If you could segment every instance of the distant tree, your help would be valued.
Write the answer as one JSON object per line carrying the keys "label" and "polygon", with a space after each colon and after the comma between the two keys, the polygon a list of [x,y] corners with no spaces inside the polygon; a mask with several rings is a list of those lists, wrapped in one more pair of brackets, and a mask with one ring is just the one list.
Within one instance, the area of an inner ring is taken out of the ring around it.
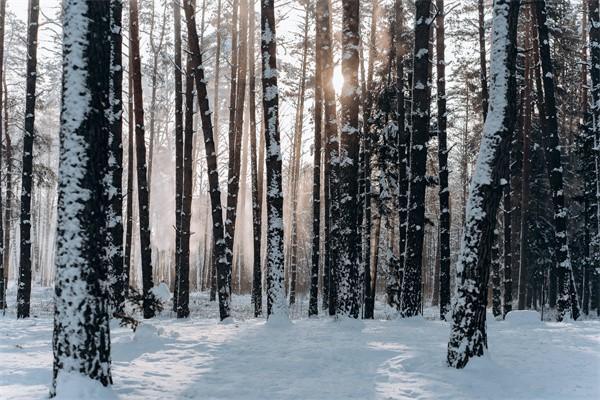
{"label": "distant tree", "polygon": [[110,353],[109,282],[110,262],[103,253],[109,244],[106,222],[109,200],[104,183],[109,169],[110,139],[110,122],[105,111],[110,91],[111,42],[110,2],[87,0],[65,0],[63,26],[63,79],[60,142],[60,159],[55,300],[54,336],[53,340],[54,364],[52,395],[56,395],[58,379],[62,373],[78,373],[98,381],[105,386],[112,384]]}
{"label": "distant tree", "polygon": [[[3,135],[3,128],[1,115],[4,96],[2,82],[4,82],[4,34],[5,24],[6,4],[6,0],[0,0],[0,142]],[[0,290],[0,310],[4,310],[6,307],[5,301],[6,283],[4,277],[4,270],[9,267],[4,263],[4,252],[8,251],[5,246],[4,235],[5,222],[6,222],[5,214],[0,209]],[[0,148],[0,176],[1,178],[2,166],[2,153]],[[0,204],[2,204],[1,191],[0,189]],[[10,160],[6,160],[7,164],[10,163]],[[8,183],[7,185],[7,194],[8,192]]]}
{"label": "distant tree", "polygon": [[149,222],[149,192],[147,176],[146,150],[145,139],[143,98],[141,69],[138,10],[138,0],[130,0],[130,44],[132,60],[132,87],[134,102],[135,135],[136,153],[136,169],[139,221],[139,231],[141,251],[142,279],[144,302],[143,313],[145,319],[154,317],[155,312],[152,306],[153,302],[151,291],[153,284],[152,252]]}
{"label": "distant tree", "polygon": [[27,47],[26,90],[22,168],[21,193],[20,238],[20,256],[17,298],[17,318],[28,318],[30,314],[30,304],[32,273],[32,262],[31,251],[32,243],[31,230],[32,220],[31,207],[33,183],[33,148],[35,133],[35,108],[37,95],[36,91],[37,73],[37,49],[39,9],[39,0],[30,0],[28,14]]}

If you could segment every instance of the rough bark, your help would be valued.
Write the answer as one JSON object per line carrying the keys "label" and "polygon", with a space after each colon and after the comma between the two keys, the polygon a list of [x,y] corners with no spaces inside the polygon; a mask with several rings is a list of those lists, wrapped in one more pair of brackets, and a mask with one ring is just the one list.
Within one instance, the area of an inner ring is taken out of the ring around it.
{"label": "rough bark", "polygon": [[401,314],[405,317],[410,317],[419,314],[421,301],[421,267],[423,252],[423,243],[425,227],[425,202],[427,142],[429,138],[430,109],[429,68],[429,41],[431,25],[430,15],[431,11],[431,0],[419,0],[415,2],[416,9],[414,54],[413,61],[413,105],[411,114],[412,124],[412,133],[410,143],[410,168],[411,174],[409,186],[406,250],[401,298]]}
{"label": "rough bark", "polygon": [[447,363],[456,369],[465,367],[470,358],[483,355],[487,347],[487,337],[485,323],[487,300],[487,291],[493,234],[496,223],[496,216],[502,193],[499,189],[509,151],[510,139],[516,123],[516,37],[520,0],[495,0],[493,11],[491,82],[490,89],[490,113],[486,119],[478,157],[471,183],[466,211],[465,224],[457,267],[457,299],[453,311],[453,324],[448,345]]}
{"label": "rough bark", "polygon": [[123,251],[123,223],[122,212],[123,206],[122,183],[123,166],[122,131],[122,81],[123,77],[122,54],[122,11],[123,5],[122,0],[110,0],[111,41],[110,92],[108,116],[110,125],[109,142],[110,149],[109,168],[108,173],[110,181],[107,185],[106,191],[110,204],[107,219],[107,226],[110,237],[110,243],[107,256],[111,261],[111,300],[114,311],[119,312],[123,310],[126,292],[127,277],[124,270]]}
{"label": "rough bark", "polygon": [[23,145],[21,193],[20,236],[20,255],[17,300],[17,318],[29,318],[32,272],[32,266],[31,247],[32,243],[31,230],[31,207],[33,184],[33,147],[35,132],[34,122],[35,116],[37,70],[37,44],[39,9],[39,0],[30,0],[28,15],[26,85],[25,115]]}
{"label": "rough bark", "polygon": [[545,123],[545,144],[544,149],[554,209],[555,248],[556,260],[558,265],[559,285],[559,297],[557,303],[557,320],[561,322],[566,311],[570,308],[571,317],[576,320],[579,316],[579,306],[574,281],[569,246],[567,227],[567,212],[563,189],[563,171],[561,161],[561,150],[559,136],[555,94],[554,75],[549,38],[549,29],[546,22],[546,4],[544,0],[535,3],[537,23],[544,94],[544,107],[546,116]]}
{"label": "rough bark", "polygon": [[446,319],[446,314],[450,309],[450,202],[448,180],[448,159],[447,136],[447,116],[445,78],[445,56],[444,1],[442,0],[437,0],[436,37],[437,71],[437,104],[438,112],[437,121],[438,129],[439,195],[440,212],[439,223],[440,273],[440,317],[442,320]]}
{"label": "rough bark", "polygon": [[109,100],[110,74],[110,19],[105,17],[110,13],[110,2],[96,1],[66,0],[64,4],[63,53],[63,79],[60,142],[59,190],[55,294],[56,298],[53,343],[54,359],[52,395],[60,394],[59,375],[63,373],[78,373],[98,381],[105,386],[111,383],[110,353],[109,282],[110,262],[105,256],[104,251],[110,242],[106,224],[108,196],[103,182],[109,169],[109,138],[110,124],[105,110]]}
{"label": "rough bark", "polygon": [[261,44],[262,66],[263,114],[265,125],[266,165],[267,181],[267,300],[267,312],[268,318],[287,318],[287,310],[284,286],[283,220],[282,166],[280,144],[277,71],[274,0],[261,0]]}
{"label": "rough bark", "polygon": [[214,140],[210,109],[207,94],[207,87],[205,79],[195,19],[195,4],[193,0],[184,0],[184,6],[188,36],[188,49],[190,53],[191,61],[190,69],[194,72],[194,77],[199,114],[201,118],[204,138],[211,203],[211,211],[213,230],[214,250],[213,257],[216,264],[216,277],[218,289],[220,319],[224,320],[230,316],[230,288],[231,266],[227,264],[222,210],[218,174],[218,163]]}
{"label": "rough bark", "polygon": [[142,85],[141,64],[139,40],[138,0],[130,0],[130,43],[132,59],[132,74],[134,105],[135,129],[136,157],[136,169],[139,221],[139,230],[141,254],[143,302],[143,310],[144,318],[154,318],[153,297],[151,291],[153,283],[152,253],[149,222],[149,194],[146,155],[143,98]]}

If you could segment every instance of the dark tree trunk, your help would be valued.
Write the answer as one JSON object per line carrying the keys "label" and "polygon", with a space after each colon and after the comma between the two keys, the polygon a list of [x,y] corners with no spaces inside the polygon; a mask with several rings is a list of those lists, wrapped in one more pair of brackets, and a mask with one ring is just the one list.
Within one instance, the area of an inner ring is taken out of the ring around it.
{"label": "dark tree trunk", "polygon": [[253,245],[253,273],[252,302],[254,306],[254,314],[257,318],[262,315],[262,282],[261,259],[262,217],[262,191],[259,187],[256,134],[257,134],[256,113],[256,80],[255,51],[255,17],[254,6],[248,7],[249,31],[249,49],[248,53],[249,69],[249,110],[251,166],[252,196]]}
{"label": "dark tree trunk", "polygon": [[181,201],[182,202],[180,219],[181,221],[181,243],[180,266],[178,280],[176,281],[177,293],[177,318],[187,318],[189,315],[189,287],[190,253],[192,190],[193,185],[192,178],[193,145],[194,125],[193,109],[194,95],[194,73],[192,66],[191,58],[188,53],[186,65],[185,110],[185,123],[183,157],[183,191]]}
{"label": "dark tree trunk", "polygon": [[495,0],[493,11],[492,53],[496,59],[492,64],[491,72],[490,103],[490,114],[486,120],[479,153],[475,169],[477,173],[472,177],[463,233],[462,244],[457,266],[457,301],[453,311],[453,323],[448,348],[447,363],[454,368],[463,368],[472,357],[482,356],[487,346],[487,337],[485,323],[487,300],[487,290],[492,243],[496,222],[496,216],[502,193],[499,189],[510,148],[510,140],[516,124],[516,58],[517,54],[516,41],[520,0]]}
{"label": "dark tree trunk", "polygon": [[567,226],[567,212],[563,189],[563,174],[558,127],[553,69],[549,38],[549,31],[546,20],[546,0],[535,3],[540,51],[540,56],[542,71],[542,78],[544,90],[544,107],[546,116],[545,123],[545,155],[554,208],[555,249],[559,278],[559,296],[557,304],[557,320],[561,322],[566,311],[570,308],[572,318],[576,320],[579,316],[579,309],[578,300],[573,279],[573,274],[569,249]]}
{"label": "dark tree trunk", "polygon": [[109,157],[111,147],[109,138],[110,124],[106,111],[109,104],[111,49],[111,26],[109,18],[110,2],[66,0],[63,5],[64,14],[63,39],[63,81],[60,142],[59,192],[55,294],[56,298],[53,342],[54,360],[52,396],[61,391],[57,384],[61,373],[78,373],[98,381],[105,386],[111,383],[109,315],[110,299],[109,283],[110,261],[104,256],[111,239],[107,233],[106,218],[109,211],[104,205],[109,202],[104,181],[110,168]]}
{"label": "dark tree trunk", "polygon": [[491,271],[492,289],[492,311],[495,318],[502,316],[501,303],[500,271],[500,255],[499,238],[499,234],[497,229],[494,230],[493,244],[491,258],[491,265],[492,273]]}
{"label": "dark tree trunk", "polygon": [[445,59],[444,54],[445,50],[444,7],[444,0],[436,0],[438,11],[436,25],[437,81],[438,137],[439,181],[439,193],[440,215],[439,227],[440,269],[440,319],[445,320],[446,313],[450,310],[450,202],[448,180],[448,170],[447,125],[447,117],[445,79]]}
{"label": "dark tree trunk", "polygon": [[109,145],[110,149],[109,174],[110,182],[106,188],[110,205],[107,222],[108,231],[111,241],[109,249],[109,255],[112,264],[111,277],[112,290],[111,295],[113,310],[118,313],[123,310],[128,280],[124,267],[123,238],[123,218],[122,214],[123,204],[122,185],[123,163],[122,136],[122,113],[123,109],[122,92],[123,67],[122,62],[122,10],[123,4],[121,0],[110,0],[111,39],[110,101],[109,119],[110,127]]}
{"label": "dark tree trunk", "polygon": [[135,122],[135,128],[137,185],[139,221],[139,227],[141,255],[143,299],[143,310],[144,318],[152,318],[156,314],[153,305],[154,301],[151,291],[153,284],[152,252],[149,222],[149,199],[146,156],[144,120],[141,63],[139,41],[138,0],[130,0],[130,43],[132,59],[132,74]]}
{"label": "dark tree trunk", "polygon": [[359,42],[359,2],[355,0],[343,0],[342,41],[342,71],[344,78],[344,87],[340,95],[342,126],[340,140],[339,158],[337,167],[339,172],[338,198],[339,206],[339,219],[335,221],[339,238],[339,247],[335,255],[335,261],[332,265],[336,269],[335,273],[337,290],[336,313],[343,316],[358,318],[359,314],[359,248],[360,244],[358,212],[359,200],[358,186],[359,144],[359,131],[358,118],[359,114],[358,79],[359,56],[358,52]]}
{"label": "dark tree trunk", "polygon": [[309,317],[318,315],[318,288],[320,255],[321,211],[321,169],[322,145],[323,111],[323,86],[322,75],[323,62],[321,48],[322,44],[321,40],[323,36],[319,34],[318,24],[315,35],[315,68],[314,77],[315,81],[314,118],[313,181],[312,203],[313,209],[312,232],[312,252],[311,265],[310,284]]}
{"label": "dark tree trunk", "polygon": [[32,242],[31,231],[31,198],[33,187],[33,148],[35,132],[34,124],[35,116],[37,69],[37,40],[38,34],[39,0],[30,0],[28,15],[27,48],[26,87],[25,115],[23,145],[21,197],[20,232],[20,256],[17,301],[17,318],[28,318],[30,314],[30,301],[32,277],[31,246]]}
{"label": "dark tree trunk", "polygon": [[485,17],[484,0],[478,0],[478,30],[479,42],[480,64],[481,95],[483,117],[484,123],[486,119],[488,111],[489,94],[487,72],[486,50],[485,35]]}
{"label": "dark tree trunk", "polygon": [[410,142],[410,166],[411,176],[409,184],[409,190],[406,250],[402,288],[401,314],[405,317],[410,317],[419,314],[421,301],[421,269],[425,223],[426,160],[427,154],[427,143],[429,136],[430,110],[429,67],[429,43],[431,24],[430,16],[431,10],[431,0],[419,0],[415,2],[416,8],[415,40],[413,66],[413,104],[411,116],[412,122],[412,136]]}
{"label": "dark tree trunk", "polygon": [[125,237],[124,266],[125,279],[124,286],[124,291],[128,292],[129,288],[131,269],[133,225],[134,216],[133,215],[133,186],[134,172],[133,168],[134,164],[134,116],[132,82],[132,66],[131,47],[129,53],[128,90],[128,141],[127,170],[126,215],[127,219]]}
{"label": "dark tree trunk", "polygon": [[[227,205],[225,224],[225,236],[227,251],[227,265],[233,265],[235,231],[240,181],[241,157],[244,106],[246,87],[247,63],[247,0],[239,0],[239,17],[237,8],[238,0],[234,0],[232,26],[232,71],[230,105],[229,138],[229,151]],[[228,278],[231,286],[231,277]],[[239,18],[239,31],[237,24]],[[239,34],[239,46],[237,44]]]}
{"label": "dark tree trunk", "polygon": [[193,0],[184,0],[184,6],[188,36],[188,44],[191,60],[190,70],[194,71],[194,77],[199,113],[201,117],[207,163],[207,170],[211,202],[211,213],[212,219],[214,248],[213,259],[216,264],[216,277],[218,288],[220,320],[224,320],[230,316],[230,285],[228,279],[231,275],[231,266],[226,263],[226,250],[224,238],[224,230],[220,191],[218,177],[218,163],[213,136],[213,130],[202,61],[202,55],[200,51],[197,30],[195,20],[195,4]]}
{"label": "dark tree trunk", "polygon": [[410,138],[405,123],[406,116],[404,87],[405,83],[404,74],[404,65],[406,52],[404,43],[400,39],[404,32],[404,9],[402,0],[396,0],[395,15],[397,34],[398,39],[396,51],[396,90],[397,94],[396,117],[398,129],[398,200],[399,226],[398,242],[399,254],[397,283],[398,281],[398,292],[394,301],[396,309],[400,311],[401,303],[401,290],[404,273],[404,264],[406,244],[407,221],[408,211],[408,150],[410,142]]}
{"label": "dark tree trunk", "polygon": [[330,15],[330,6],[328,0],[317,0],[316,10],[317,22],[317,30],[320,34],[320,46],[319,50],[323,65],[322,74],[324,110],[324,135],[323,139],[325,144],[324,177],[324,235],[323,240],[324,244],[323,275],[323,308],[328,309],[331,316],[335,313],[335,301],[330,301],[336,297],[335,289],[332,285],[332,257],[338,240],[331,233],[331,222],[332,218],[331,211],[331,193],[336,181],[335,171],[332,167],[332,163],[337,153],[336,145],[338,137],[337,126],[337,116],[335,94],[332,79],[333,75],[332,34]]}
{"label": "dark tree trunk", "polygon": [[181,8],[178,0],[174,0],[173,4],[174,12],[174,51],[175,109],[175,258],[175,280],[173,300],[173,311],[177,312],[179,299],[178,292],[181,272],[182,256],[182,223],[183,173],[183,149],[184,145],[183,108],[182,59],[181,36]]}
{"label": "dark tree trunk", "polygon": [[[590,73],[592,84],[591,90],[592,96],[592,128],[594,137],[595,157],[595,171],[596,175],[595,184],[596,202],[595,206],[596,210],[596,221],[597,227],[596,232],[596,242],[600,237],[600,152],[598,148],[600,145],[600,3],[596,0],[588,0],[588,14],[589,22],[588,26],[589,32],[590,60]],[[596,272],[594,275],[594,281],[592,289],[598,316],[600,314],[600,274]],[[596,252],[599,248],[596,246]]]}
{"label": "dark tree trunk", "polygon": [[277,70],[274,0],[261,0],[261,37],[263,108],[265,127],[266,162],[267,182],[267,317],[287,318],[286,298],[284,287],[283,219],[282,167],[280,147]]}
{"label": "dark tree trunk", "polygon": [[[6,283],[4,277],[5,271],[8,267],[4,262],[4,253],[10,251],[5,245],[4,236],[5,227],[8,227],[7,217],[0,209],[0,310],[4,310],[6,307],[5,301],[6,295]],[[4,96],[3,92],[4,72],[4,32],[5,20],[6,0],[1,0],[0,3],[0,117],[2,114],[2,107]],[[2,150],[0,145],[0,178],[2,173]],[[3,135],[2,131],[3,127],[1,117],[0,118],[0,142]],[[8,201],[8,173],[7,175],[7,203]],[[10,161],[7,156],[6,164],[9,165]],[[1,193],[0,189],[0,205],[2,204]],[[6,144],[8,151],[9,140]],[[10,229],[6,229],[7,233]]]}

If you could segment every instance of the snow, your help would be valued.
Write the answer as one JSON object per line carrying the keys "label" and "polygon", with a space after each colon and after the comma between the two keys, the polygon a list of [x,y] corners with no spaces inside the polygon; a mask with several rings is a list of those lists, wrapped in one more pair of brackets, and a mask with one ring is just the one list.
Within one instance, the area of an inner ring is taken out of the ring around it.
{"label": "snow", "polygon": [[[157,318],[143,322],[134,333],[113,321],[111,327],[113,387],[108,389],[77,375],[61,373],[58,399],[269,399],[509,399],[600,399],[600,320],[555,323],[535,320],[540,315],[533,312],[516,312],[509,314],[508,321],[498,321],[488,318],[489,351],[486,356],[473,359],[462,371],[447,367],[445,362],[449,323],[426,319],[437,314],[437,309],[425,309],[426,318],[395,319],[392,310],[378,302],[374,321],[336,320],[325,317],[306,319],[307,299],[302,297],[290,311],[294,321],[283,324],[251,318],[253,310],[249,296],[234,296],[232,306],[235,323],[218,324],[218,305],[208,302],[206,294],[191,293],[192,318],[177,321],[168,310]],[[52,289],[33,287],[34,318],[16,321],[13,302],[6,316],[0,316],[0,399],[47,399],[52,375],[52,308],[47,298]],[[9,292],[9,300],[14,297],[14,283]]]}
{"label": "snow", "polygon": [[541,315],[537,311],[527,310],[515,310],[508,313],[505,318],[506,322],[510,323],[514,325],[535,325],[541,323]]}
{"label": "snow", "polygon": [[164,282],[161,282],[161,283],[150,290],[159,301],[163,303],[169,301],[172,297],[168,287]]}

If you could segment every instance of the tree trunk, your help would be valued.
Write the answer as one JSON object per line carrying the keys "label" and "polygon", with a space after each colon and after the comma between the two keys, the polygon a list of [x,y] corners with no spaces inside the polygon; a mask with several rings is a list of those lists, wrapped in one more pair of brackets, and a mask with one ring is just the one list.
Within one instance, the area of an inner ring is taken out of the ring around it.
{"label": "tree trunk", "polygon": [[398,198],[398,212],[399,216],[398,243],[399,255],[398,266],[398,276],[396,277],[398,284],[398,292],[395,297],[394,304],[396,309],[400,311],[401,301],[401,290],[404,273],[404,264],[406,244],[407,221],[408,211],[408,156],[407,152],[410,142],[409,134],[406,129],[405,118],[406,118],[404,84],[405,86],[404,71],[404,65],[406,52],[404,43],[400,39],[404,33],[404,9],[402,0],[396,0],[395,9],[395,15],[397,35],[396,62],[396,91],[397,95],[396,114],[396,118],[398,129],[398,185],[399,189]]}
{"label": "tree trunk", "polygon": [[448,348],[447,363],[454,368],[463,368],[472,357],[482,356],[487,346],[487,337],[485,323],[487,300],[487,289],[493,234],[496,223],[496,215],[501,197],[500,182],[509,152],[510,139],[516,123],[516,37],[520,0],[495,0],[493,12],[491,80],[490,95],[490,113],[486,119],[478,157],[471,183],[461,248],[457,266],[457,301],[453,311],[453,323]]}
{"label": "tree trunk", "polygon": [[[183,149],[184,145],[183,108],[182,58],[181,39],[181,8],[178,0],[174,0],[173,4],[174,12],[174,49],[175,111],[175,254],[176,258],[175,263],[175,282],[173,298],[173,311],[178,312],[178,303],[179,297],[178,292],[181,272],[182,258],[182,222],[183,174]],[[186,97],[187,95],[187,85],[186,87]],[[186,72],[186,81],[187,79],[187,71]]]}
{"label": "tree trunk", "polygon": [[185,118],[184,146],[183,151],[183,191],[181,201],[181,214],[180,218],[181,222],[180,266],[178,280],[176,281],[177,293],[177,318],[187,318],[189,315],[189,291],[190,253],[192,190],[193,183],[192,173],[194,129],[194,112],[193,108],[194,96],[193,85],[194,87],[194,73],[192,66],[191,58],[188,53],[186,65]]}
{"label": "tree trunk", "polygon": [[[8,218],[0,212],[0,310],[4,310],[6,307],[5,301],[6,295],[6,283],[4,277],[5,271],[8,267],[3,260],[5,260],[4,253],[9,251],[4,240],[4,232],[8,226],[7,220]],[[4,32],[5,20],[6,0],[0,0],[0,142],[2,137],[2,131],[3,127],[1,119],[3,99],[4,99],[2,82],[4,82]],[[0,178],[2,173],[2,150],[0,147]],[[7,156],[6,164],[9,165],[10,161]],[[1,193],[0,189],[0,205],[2,204]],[[7,197],[8,199],[8,179],[7,182]],[[7,141],[7,151],[8,149],[8,139]],[[7,107],[5,103],[3,107]]]}
{"label": "tree trunk", "polygon": [[485,36],[485,17],[484,0],[478,0],[478,30],[479,42],[480,64],[481,95],[483,117],[483,121],[485,121],[487,117],[489,100],[487,70],[486,51]]}
{"label": "tree trunk", "polygon": [[122,80],[123,76],[122,55],[122,10],[123,4],[121,0],[110,0],[111,40],[110,99],[110,108],[108,115],[110,126],[109,142],[110,150],[109,168],[108,173],[110,180],[106,189],[108,198],[110,203],[107,222],[107,226],[110,239],[109,254],[111,258],[111,281],[112,285],[111,296],[112,305],[115,312],[121,312],[124,306],[127,281],[123,260],[123,225],[122,214],[123,204],[122,185],[123,163],[122,136]]}
{"label": "tree trunk", "polygon": [[149,197],[147,175],[144,118],[142,83],[140,50],[139,41],[138,0],[130,0],[130,43],[132,59],[132,75],[134,103],[135,125],[136,159],[137,164],[136,168],[139,220],[139,228],[141,255],[143,296],[144,300],[143,309],[144,318],[152,318],[156,314],[152,304],[154,300],[151,290],[153,286],[153,277],[151,235],[149,224]]}
{"label": "tree trunk", "polygon": [[321,48],[322,44],[321,42],[322,36],[316,28],[315,37],[315,63],[314,78],[315,82],[314,107],[314,132],[313,167],[313,181],[312,204],[313,208],[312,225],[312,252],[310,282],[310,296],[308,313],[309,317],[318,315],[318,294],[320,254],[321,226],[321,172],[323,113],[323,86],[322,73],[323,65]]}
{"label": "tree trunk", "polygon": [[[5,226],[4,231],[3,259],[4,273],[0,277],[3,280],[4,288],[7,288],[9,267],[10,267],[10,255],[11,243],[12,225],[14,197],[12,186],[13,175],[12,170],[13,161],[12,152],[12,146],[10,134],[8,128],[8,98],[6,80],[5,74],[2,81],[4,96],[4,119],[3,124],[6,143],[6,201],[4,217]],[[4,290],[1,300],[6,308],[6,290]]]}
{"label": "tree trunk", "polygon": [[222,210],[218,174],[218,162],[213,135],[213,130],[202,61],[202,55],[200,51],[195,19],[195,2],[191,0],[184,0],[184,6],[188,36],[188,44],[191,60],[190,70],[194,71],[194,78],[199,111],[202,122],[202,127],[204,138],[207,161],[207,170],[211,200],[214,249],[213,259],[216,264],[216,277],[218,288],[220,320],[224,320],[230,316],[230,284],[228,280],[231,276],[231,265],[227,263]]}
{"label": "tree trunk", "polygon": [[499,238],[499,234],[498,229],[494,229],[494,233],[491,260],[492,301],[492,312],[495,318],[502,316],[501,303],[500,271],[500,255]]}
{"label": "tree trunk", "polygon": [[59,201],[58,207],[54,337],[53,342],[54,359],[52,397],[62,390],[57,385],[61,373],[78,373],[98,381],[104,386],[111,385],[109,307],[109,283],[110,261],[104,256],[111,239],[107,235],[106,217],[109,212],[105,205],[109,202],[104,181],[109,168],[110,141],[109,137],[110,123],[106,112],[109,107],[111,44],[110,8],[110,2],[66,0],[63,5],[64,16],[63,37],[63,82],[60,139],[60,159],[58,191]]}
{"label": "tree trunk", "polygon": [[438,144],[439,176],[439,193],[440,215],[439,225],[440,269],[440,319],[445,320],[446,313],[450,310],[450,203],[448,180],[448,170],[447,125],[446,92],[445,86],[445,59],[444,55],[445,49],[444,4],[444,0],[437,0],[436,3],[438,11],[436,25],[436,36],[437,72]]}
{"label": "tree trunk", "polygon": [[298,196],[298,188],[300,176],[300,161],[301,157],[304,111],[304,103],[306,84],[306,77],[308,50],[308,39],[309,17],[310,8],[307,2],[305,6],[305,12],[304,35],[303,45],[302,68],[298,96],[298,102],[295,127],[293,159],[291,186],[291,200],[292,204],[291,217],[291,242],[290,273],[291,275],[289,305],[295,304],[297,273],[297,266],[298,240],[297,229],[298,223],[297,218]]}
{"label": "tree trunk", "polygon": [[262,66],[263,109],[265,125],[266,165],[267,181],[267,317],[287,318],[287,312],[284,284],[283,222],[282,164],[281,159],[280,145],[277,72],[274,0],[261,0],[261,44]]}
{"label": "tree trunk", "polygon": [[31,246],[32,242],[31,233],[31,204],[33,185],[33,147],[35,132],[34,123],[35,115],[37,69],[37,44],[39,9],[39,0],[30,0],[28,15],[27,48],[26,87],[25,115],[23,145],[21,201],[20,230],[20,256],[17,301],[17,318],[28,318],[30,314],[30,300],[32,275]]}
{"label": "tree trunk", "polygon": [[553,68],[550,52],[549,31],[546,21],[546,0],[535,3],[536,12],[544,94],[544,107],[546,116],[545,123],[545,155],[554,208],[555,250],[558,265],[559,281],[559,296],[557,304],[557,320],[561,321],[570,306],[571,317],[576,320],[579,316],[579,306],[573,278],[573,274],[569,249],[567,226],[567,210],[565,206],[563,187],[563,171],[561,163],[561,156],[557,117]]}
{"label": "tree trunk", "polygon": [[429,42],[431,23],[430,19],[431,0],[417,0],[416,6],[415,41],[414,47],[413,78],[412,136],[410,142],[410,166],[411,176],[409,184],[408,215],[408,222],[404,271],[402,290],[401,314],[405,317],[415,316],[420,313],[421,293],[421,267],[423,252],[423,242],[425,226],[425,203],[427,142],[429,138],[430,109],[429,68]]}
{"label": "tree trunk", "polygon": [[127,215],[125,238],[124,263],[124,291],[127,293],[129,289],[132,263],[132,247],[133,225],[134,216],[133,215],[133,198],[134,194],[133,189],[134,169],[133,171],[134,159],[134,120],[133,97],[133,80],[132,63],[131,48],[130,46],[129,55],[128,84],[128,143],[127,168],[126,217]]}
{"label": "tree trunk", "polygon": [[256,113],[256,90],[255,39],[256,35],[255,26],[255,14],[254,7],[252,4],[248,9],[249,31],[249,47],[248,51],[249,71],[249,110],[251,166],[252,198],[253,245],[253,272],[252,303],[254,306],[254,314],[256,318],[262,315],[262,282],[261,259],[262,219],[262,192],[259,188],[259,184],[256,135],[257,134]]}

